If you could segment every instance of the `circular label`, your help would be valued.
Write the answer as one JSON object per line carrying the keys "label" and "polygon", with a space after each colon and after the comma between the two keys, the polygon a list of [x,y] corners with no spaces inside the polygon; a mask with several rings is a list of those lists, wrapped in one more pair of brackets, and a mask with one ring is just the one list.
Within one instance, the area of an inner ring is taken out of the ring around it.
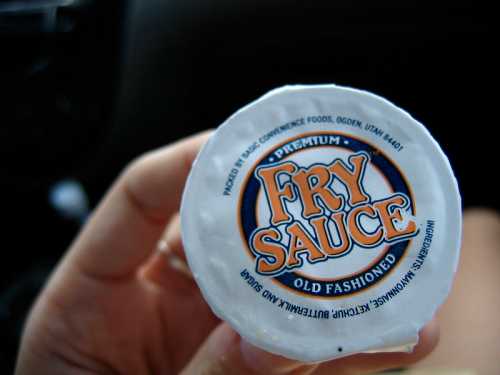
{"label": "circular label", "polygon": [[449,292],[458,261],[461,225],[460,198],[457,185],[447,159],[426,129],[409,115],[384,99],[363,91],[331,85],[285,87],[274,90],[238,111],[220,126],[197,157],[188,179],[181,205],[182,237],[189,265],[204,297],[216,315],[230,324],[243,338],[265,350],[302,361],[321,361],[358,352],[410,349],[417,340],[419,331],[432,317]]}
{"label": "circular label", "polygon": [[364,291],[384,279],[400,262],[405,255],[412,238],[418,235],[419,229],[415,219],[416,209],[414,198],[404,175],[395,163],[379,149],[366,141],[344,133],[324,131],[304,134],[286,140],[270,149],[250,169],[242,186],[238,210],[240,232],[249,256],[253,259],[256,274],[271,277],[277,285],[300,295],[311,298],[333,298],[346,296]]}

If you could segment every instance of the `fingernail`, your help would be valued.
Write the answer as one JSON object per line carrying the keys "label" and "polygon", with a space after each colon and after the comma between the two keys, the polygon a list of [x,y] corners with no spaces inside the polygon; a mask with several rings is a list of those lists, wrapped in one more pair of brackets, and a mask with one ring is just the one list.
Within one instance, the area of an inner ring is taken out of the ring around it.
{"label": "fingernail", "polygon": [[182,260],[174,255],[168,257],[168,261],[170,266],[177,271],[181,272],[182,273],[190,278],[193,278],[191,271],[186,263]]}
{"label": "fingernail", "polygon": [[157,250],[160,252],[164,253],[168,252],[169,247],[166,241],[164,240],[160,240],[157,245]]}

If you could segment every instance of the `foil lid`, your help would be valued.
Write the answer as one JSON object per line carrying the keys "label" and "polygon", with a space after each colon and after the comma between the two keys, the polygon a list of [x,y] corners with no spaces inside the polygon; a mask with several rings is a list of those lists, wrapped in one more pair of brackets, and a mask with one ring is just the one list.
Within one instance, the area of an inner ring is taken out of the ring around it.
{"label": "foil lid", "polygon": [[235,113],[218,128],[197,157],[186,185],[181,206],[182,236],[189,265],[204,296],[216,315],[227,322],[243,337],[256,346],[283,356],[303,361],[320,361],[361,352],[410,350],[418,339],[418,332],[432,317],[449,292],[458,261],[461,235],[461,205],[458,187],[448,160],[425,127],[395,105],[371,93],[332,85],[288,86],[274,90]]}

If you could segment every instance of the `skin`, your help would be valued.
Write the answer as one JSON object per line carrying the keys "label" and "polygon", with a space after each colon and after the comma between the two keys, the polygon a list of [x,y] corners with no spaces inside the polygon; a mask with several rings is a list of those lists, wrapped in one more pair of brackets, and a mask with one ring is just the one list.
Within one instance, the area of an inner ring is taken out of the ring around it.
{"label": "skin", "polygon": [[500,283],[500,217],[498,213],[489,209],[475,209],[467,210],[464,214],[463,243],[458,271],[450,296],[437,315],[441,328],[441,339],[433,353],[416,366],[422,368],[439,368],[472,369],[475,373],[483,375],[493,375],[500,374],[500,362],[498,358],[500,351],[500,324],[498,320],[498,312],[500,308],[500,294],[498,290]]}
{"label": "skin", "polygon": [[419,343],[413,353],[359,354],[320,364],[305,364],[267,353],[245,342],[226,324],[217,319],[204,301],[195,283],[185,268],[177,214],[182,190],[192,162],[199,149],[210,133],[203,133],[145,155],[132,163],[116,181],[60,263],[34,305],[25,328],[15,374],[52,374],[217,374],[361,374],[392,368],[408,366],[429,354],[437,344],[439,335],[438,325],[434,320],[421,331]]}

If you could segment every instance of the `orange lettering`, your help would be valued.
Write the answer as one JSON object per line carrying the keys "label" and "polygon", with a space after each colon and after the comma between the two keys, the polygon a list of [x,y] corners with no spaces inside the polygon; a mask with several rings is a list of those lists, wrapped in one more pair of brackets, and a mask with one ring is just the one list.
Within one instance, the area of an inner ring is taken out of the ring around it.
{"label": "orange lettering", "polygon": [[256,271],[262,274],[273,274],[279,272],[286,264],[287,253],[285,248],[276,241],[279,241],[281,236],[277,230],[273,228],[260,230],[254,234],[252,241],[253,249],[257,252]]}
{"label": "orange lettering", "polygon": [[[308,218],[322,213],[321,208],[317,205],[319,198],[330,210],[334,211],[338,210],[342,205],[342,198],[336,194],[327,187],[331,180],[331,175],[326,167],[318,165],[310,167],[309,169],[301,169],[292,177],[292,181],[295,183],[299,190],[299,196],[301,197],[303,205],[303,217]],[[315,177],[316,183],[311,182]]]}
{"label": "orange lettering", "polygon": [[311,220],[311,224],[315,229],[316,234],[319,239],[320,246],[322,251],[329,256],[337,256],[349,250],[351,246],[351,242],[346,230],[344,219],[345,219],[345,212],[339,212],[332,215],[332,218],[335,223],[340,241],[339,245],[334,245],[333,240],[328,233],[326,226],[326,217],[321,217]]}
{"label": "orange lettering", "polygon": [[378,218],[377,213],[372,206],[367,204],[367,205],[358,206],[353,208],[349,213],[348,218],[348,224],[351,236],[356,242],[362,246],[371,247],[378,243],[383,237],[384,233],[383,228],[379,226],[375,232],[371,233],[367,233],[362,229],[359,220],[360,215],[365,215],[371,218]]}
{"label": "orange lettering", "polygon": [[285,163],[273,166],[259,168],[256,172],[262,183],[270,206],[271,216],[271,223],[274,225],[278,225],[291,220],[291,215],[286,211],[283,200],[294,201],[294,194],[290,182],[285,182],[281,187],[277,178],[281,174],[293,174],[297,169],[296,164],[289,162],[285,162]]}
{"label": "orange lettering", "polygon": [[387,241],[391,241],[401,237],[416,233],[416,225],[413,220],[409,220],[408,223],[404,229],[396,229],[394,221],[396,220],[402,223],[403,219],[401,212],[401,208],[406,208],[409,204],[407,199],[402,194],[398,194],[379,202],[375,203],[374,205],[378,213],[385,228],[385,238]]}
{"label": "orange lettering", "polygon": [[313,263],[319,260],[325,259],[326,257],[317,246],[307,233],[306,231],[299,222],[294,222],[293,224],[287,227],[286,231],[290,234],[288,266],[292,267],[303,264],[301,260],[297,259],[297,254],[305,252],[309,262]]}
{"label": "orange lettering", "polygon": [[369,196],[363,191],[361,180],[363,176],[365,167],[369,157],[363,153],[361,154],[357,154],[350,156],[348,160],[350,165],[352,166],[352,170],[347,167],[341,160],[337,160],[330,165],[329,169],[345,186],[349,195],[349,205],[353,206],[365,202],[369,200]]}

